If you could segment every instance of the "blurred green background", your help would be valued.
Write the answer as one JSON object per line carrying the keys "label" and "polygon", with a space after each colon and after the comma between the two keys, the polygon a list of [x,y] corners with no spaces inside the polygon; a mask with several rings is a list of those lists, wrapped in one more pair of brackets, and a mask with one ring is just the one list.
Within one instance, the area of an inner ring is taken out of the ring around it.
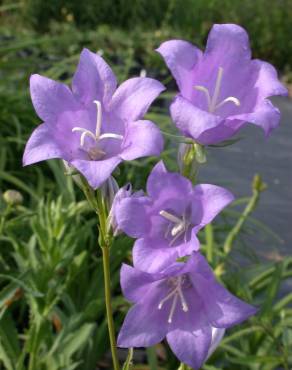
{"label": "blurred green background", "polygon": [[[160,57],[154,51],[162,41],[172,38],[184,38],[203,47],[209,30],[213,23],[238,23],[249,31],[254,57],[267,60],[275,65],[286,82],[291,81],[292,61],[292,0],[169,0],[113,0],[86,1],[28,0],[22,2],[2,1],[0,7],[0,253],[0,370],[94,370],[98,368],[110,368],[107,333],[105,320],[100,251],[97,246],[96,220],[70,176],[65,176],[61,163],[55,160],[22,169],[21,162],[25,142],[39,121],[33,110],[29,95],[28,84],[30,74],[37,72],[69,84],[83,46],[99,52],[110,63],[120,82],[145,70],[148,76],[157,78],[170,88],[158,99],[148,115],[165,131],[173,131],[167,107],[175,89],[175,84]],[[244,236],[266,234],[268,240],[278,243],[279,239],[249,213],[235,238],[235,251],[245,257],[245,263],[238,262],[237,256],[224,250],[224,244],[242,216],[245,207],[260,196],[261,186],[254,184],[252,189],[246,189],[246,197],[238,200],[219,220],[200,234],[203,249],[222,283],[240,297],[261,307],[260,314],[248,322],[229,331],[216,353],[203,368],[207,370],[224,369],[255,370],[292,369],[292,294],[281,288],[292,277],[292,257],[262,261],[258,259],[253,245],[246,246]],[[134,242],[121,235],[112,249],[112,265],[115,320],[119,326],[129,306],[119,293],[119,267],[122,262],[131,262],[131,247]],[[162,344],[146,351],[135,351],[135,369],[176,369],[178,364],[166,345]],[[120,185],[130,180],[136,190],[144,186],[146,177],[157,159],[149,158],[122,165],[120,174],[116,177]],[[168,139],[163,156],[170,169],[176,170],[176,144]],[[7,189],[15,189],[20,193],[16,202]],[[121,360],[125,358],[126,352],[120,351]]]}

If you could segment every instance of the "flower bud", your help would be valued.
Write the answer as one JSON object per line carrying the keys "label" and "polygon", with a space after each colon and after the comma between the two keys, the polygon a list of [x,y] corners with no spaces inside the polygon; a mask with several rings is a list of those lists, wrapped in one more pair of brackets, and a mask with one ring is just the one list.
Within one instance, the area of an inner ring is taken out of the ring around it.
{"label": "flower bud", "polygon": [[126,198],[131,196],[132,191],[132,187],[130,183],[128,183],[123,187],[119,189],[117,193],[116,193],[112,203],[111,207],[107,221],[107,224],[108,232],[111,228],[113,232],[114,237],[120,234],[121,232],[118,227],[117,222],[115,216],[115,210],[116,206],[120,203],[122,199]]}
{"label": "flower bud", "polygon": [[23,203],[23,197],[21,193],[15,190],[8,190],[4,192],[3,196],[4,200],[8,205],[12,205],[14,206],[19,205]]}
{"label": "flower bud", "polygon": [[109,210],[110,210],[112,206],[115,196],[118,192],[119,191],[119,187],[116,181],[113,176],[110,176],[102,185],[100,189],[102,196],[103,199],[105,199],[108,211]]}

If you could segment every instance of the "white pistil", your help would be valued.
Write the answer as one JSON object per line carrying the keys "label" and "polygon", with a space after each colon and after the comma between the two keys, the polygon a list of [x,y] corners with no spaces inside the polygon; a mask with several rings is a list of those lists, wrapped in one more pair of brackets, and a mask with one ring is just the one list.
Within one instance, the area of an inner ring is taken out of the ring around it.
{"label": "white pistil", "polygon": [[[97,116],[96,121],[95,134],[91,131],[85,128],[80,127],[76,127],[72,128],[72,132],[81,132],[80,141],[80,147],[84,148],[85,140],[86,137],[89,137],[94,140],[97,145],[100,140],[112,138],[111,139],[123,140],[123,135],[116,134],[112,133],[107,133],[101,134],[102,116],[102,107],[100,101],[96,100],[92,103],[96,104],[97,110]],[[107,153],[97,147],[97,146],[89,148],[88,153],[91,159],[95,160],[100,159]]]}
{"label": "white pistil", "polygon": [[209,113],[213,113],[218,109],[224,105],[229,102],[233,103],[237,106],[240,106],[240,101],[238,98],[231,96],[226,98],[222,101],[218,103],[217,102],[220,94],[221,82],[222,84],[223,71],[224,71],[222,67],[219,67],[218,70],[213,96],[211,96],[209,91],[206,87],[199,85],[195,85],[195,89],[204,93],[207,99],[208,109]]}
{"label": "white pistil", "polygon": [[175,310],[177,303],[178,296],[177,293],[174,297],[171,308],[168,319],[168,323],[171,323],[172,321],[172,320]]}
{"label": "white pistil", "polygon": [[177,294],[177,292],[176,288],[170,292],[166,297],[161,300],[158,306],[159,311],[161,309],[162,309],[163,306],[166,301],[167,301],[173,296]]}
{"label": "white pistil", "polygon": [[173,300],[171,305],[170,312],[168,318],[168,323],[171,323],[173,318],[174,313],[177,305],[178,298],[179,298],[181,303],[182,309],[184,312],[188,312],[189,309],[185,298],[182,290],[183,278],[184,277],[180,276],[175,279],[175,286],[173,290],[164,298],[159,302],[158,309],[161,310],[165,302],[166,302],[173,297]]}
{"label": "white pistil", "polygon": [[219,67],[217,76],[215,86],[214,93],[211,100],[210,108],[210,112],[214,112],[216,108],[216,104],[219,97],[221,84],[222,80],[223,72],[223,68],[221,67]]}
{"label": "white pistil", "polygon": [[97,140],[100,136],[101,129],[102,117],[102,109],[100,101],[96,100],[95,99],[93,103],[96,104],[97,108],[97,116],[96,125],[95,136]]}

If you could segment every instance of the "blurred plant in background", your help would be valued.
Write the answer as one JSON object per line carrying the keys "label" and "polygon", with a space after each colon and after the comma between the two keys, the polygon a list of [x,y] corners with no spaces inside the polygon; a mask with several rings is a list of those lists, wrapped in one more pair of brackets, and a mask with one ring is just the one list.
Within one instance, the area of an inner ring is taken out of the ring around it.
{"label": "blurred plant in background", "polygon": [[[22,3],[7,1],[0,6],[0,120],[1,124],[0,173],[0,369],[15,370],[28,369],[28,353],[33,354],[38,370],[91,370],[109,367],[107,337],[103,297],[101,259],[100,252],[95,244],[95,221],[79,191],[57,161],[51,161],[22,170],[21,159],[24,146],[29,134],[38,122],[33,110],[28,93],[28,77],[36,71],[49,77],[67,82],[71,77],[81,49],[86,46],[101,53],[111,64],[120,81],[139,73],[144,67],[148,75],[158,78],[171,88],[175,85],[161,59],[153,50],[166,38],[183,37],[202,45],[211,24],[215,22],[236,22],[246,27],[250,34],[256,56],[270,61],[289,77],[292,57],[291,33],[292,5],[290,0],[267,1],[261,0],[240,2],[228,0],[218,1],[188,0],[183,3],[179,1],[53,1],[29,0]],[[292,257],[280,258],[275,262],[259,262],[252,244],[248,249],[240,237],[250,233],[267,233],[269,239],[279,240],[250,215],[258,203],[264,185],[257,176],[250,196],[238,200],[213,224],[198,234],[210,264],[217,266],[216,274],[229,290],[241,298],[254,302],[262,307],[260,314],[248,323],[230,330],[204,369],[246,369],[257,370],[288,369],[292,367],[292,293],[284,294],[281,288],[287,279],[292,278]],[[129,305],[120,295],[119,278],[119,267],[122,261],[129,261],[132,242],[126,237],[121,235],[112,249],[112,274],[115,320],[120,325]],[[165,344],[137,353],[134,364],[144,364],[147,356],[149,365],[135,365],[136,369],[176,368],[178,364]],[[120,186],[130,180],[136,190],[141,188],[155,161],[149,158],[122,166],[118,179]],[[166,109],[173,94],[165,93],[146,117],[159,123],[163,132],[172,127]],[[164,156],[169,168],[175,168],[175,148],[171,137],[167,137]],[[239,263],[237,256],[230,250],[231,241],[245,256],[245,264]],[[20,193],[6,193],[13,188]],[[120,356],[124,358],[127,354],[121,351]]]}

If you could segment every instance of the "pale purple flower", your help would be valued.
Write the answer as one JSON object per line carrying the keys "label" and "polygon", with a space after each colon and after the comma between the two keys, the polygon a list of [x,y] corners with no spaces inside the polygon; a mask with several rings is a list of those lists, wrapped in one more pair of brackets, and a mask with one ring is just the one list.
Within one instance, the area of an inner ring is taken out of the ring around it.
{"label": "pale purple flower", "polygon": [[160,273],[148,273],[127,265],[123,265],[121,271],[121,284],[123,293],[128,300],[135,304],[128,312],[118,337],[118,347],[145,347],[152,346],[166,338],[170,347],[179,360],[195,369],[199,369],[221,340],[225,329],[240,323],[256,313],[256,308],[242,301],[230,293],[221,285],[217,282],[211,269],[203,256],[198,252],[194,252],[186,263],[175,262]]}
{"label": "pale purple flower", "polygon": [[199,230],[207,224],[226,206],[233,200],[233,196],[228,190],[214,185],[204,184],[193,186],[191,182],[179,174],[167,172],[163,162],[159,162],[153,169],[147,181],[147,196],[132,197],[121,200],[115,211],[118,227],[131,237],[138,238],[135,243],[133,251],[134,266],[150,272],[155,272],[166,266],[177,258],[186,256],[192,252],[199,249],[199,242],[196,235]]}
{"label": "pale purple flower", "polygon": [[132,78],[124,82],[117,89],[117,82],[112,70],[100,56],[85,49],[81,53],[80,61],[72,83],[72,90],[63,84],[38,75],[32,75],[30,81],[30,89],[32,101],[37,114],[44,122],[35,129],[26,146],[22,163],[26,165],[53,158],[62,158],[79,171],[88,181],[93,188],[97,188],[106,180],[122,160],[131,160],[148,155],[159,155],[163,146],[163,140],[160,131],[151,121],[141,120],[152,102],[164,89],[162,84],[152,78]]}
{"label": "pale purple flower", "polygon": [[157,51],[161,54],[176,80],[180,92],[176,97],[170,108],[172,118],[178,129],[186,136],[203,145],[214,144],[232,137],[243,126],[248,122],[262,127],[266,135],[279,125],[280,111],[272,104],[268,98],[275,95],[287,95],[287,90],[278,79],[276,71],[272,65],[261,60],[251,59],[251,53],[248,36],[245,30],[238,25],[230,24],[218,24],[213,26],[209,34],[206,48],[204,53],[189,42],[178,40],[165,41]]}

